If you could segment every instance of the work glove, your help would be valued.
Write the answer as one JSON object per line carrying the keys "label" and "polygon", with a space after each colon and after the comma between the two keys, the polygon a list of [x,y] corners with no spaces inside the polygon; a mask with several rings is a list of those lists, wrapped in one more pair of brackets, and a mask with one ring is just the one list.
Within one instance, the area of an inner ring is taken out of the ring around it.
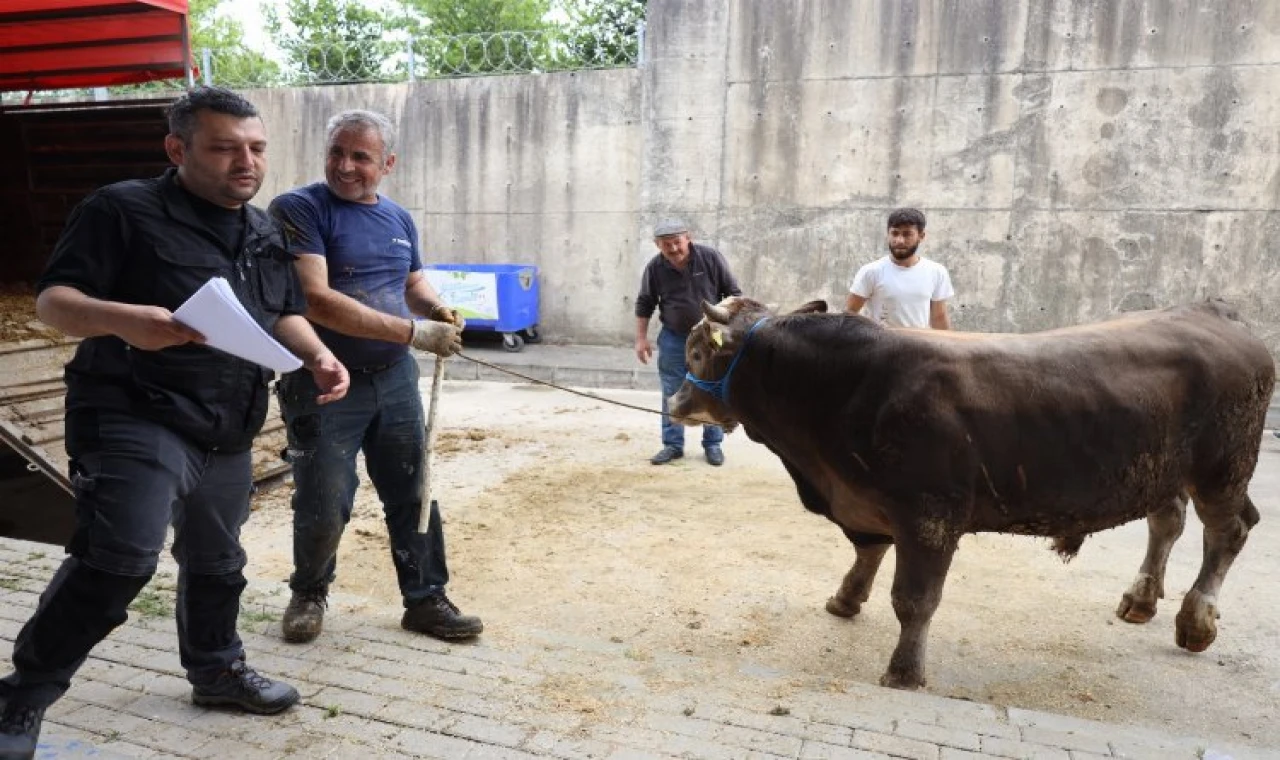
{"label": "work glove", "polygon": [[418,319],[413,321],[413,332],[409,345],[414,349],[430,352],[442,357],[448,357],[460,352],[462,348],[462,330],[452,323],[430,320]]}
{"label": "work glove", "polygon": [[436,321],[444,322],[453,324],[460,330],[465,329],[466,322],[462,315],[455,309],[443,304],[437,304],[431,311],[430,318]]}

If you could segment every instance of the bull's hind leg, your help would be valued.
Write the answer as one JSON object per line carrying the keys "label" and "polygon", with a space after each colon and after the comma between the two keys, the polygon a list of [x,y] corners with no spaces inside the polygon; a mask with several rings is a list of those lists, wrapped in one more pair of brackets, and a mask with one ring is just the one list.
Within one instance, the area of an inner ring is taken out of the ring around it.
{"label": "bull's hind leg", "polygon": [[930,547],[918,542],[904,543],[900,538],[896,543],[895,575],[892,590],[892,604],[901,627],[899,640],[886,671],[879,680],[882,686],[904,689],[915,689],[926,685],[925,662],[928,633],[932,617],[940,603],[943,586],[956,546],[956,538],[938,536]]}
{"label": "bull's hind leg", "polygon": [[1204,525],[1204,555],[1200,572],[1192,588],[1185,596],[1181,609],[1176,618],[1176,643],[1194,653],[1206,650],[1216,637],[1216,598],[1230,566],[1245,544],[1249,531],[1260,519],[1260,514],[1246,494],[1224,502],[1208,501],[1198,494],[1195,501],[1197,513]]}
{"label": "bull's hind leg", "polygon": [[1138,574],[1128,591],[1124,593],[1116,614],[1125,621],[1139,624],[1147,622],[1156,614],[1157,600],[1165,597],[1164,582],[1167,563],[1172,548],[1184,530],[1188,495],[1181,493],[1164,506],[1148,513],[1147,518],[1149,536],[1146,553]]}
{"label": "bull's hind leg", "polygon": [[834,615],[847,618],[858,614],[861,604],[867,600],[876,575],[886,552],[892,544],[892,537],[854,532],[844,530],[845,534],[854,545],[856,553],[855,563],[847,573],[837,593],[826,601],[825,610]]}

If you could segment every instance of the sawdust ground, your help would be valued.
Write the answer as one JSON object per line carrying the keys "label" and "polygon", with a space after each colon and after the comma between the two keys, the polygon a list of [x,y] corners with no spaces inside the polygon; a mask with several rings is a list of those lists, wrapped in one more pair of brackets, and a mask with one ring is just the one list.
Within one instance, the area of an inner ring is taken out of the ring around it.
{"label": "sawdust ground", "polygon": [[41,323],[36,315],[34,286],[23,283],[0,283],[0,343],[14,342],[33,339],[61,340],[62,334]]}
{"label": "sawdust ground", "polygon": [[[687,668],[645,670],[649,689],[680,689],[708,682],[755,697],[760,689],[839,690],[841,682],[877,683],[897,638],[898,626],[888,599],[894,554],[888,554],[870,601],[853,621],[834,618],[822,609],[854,557],[837,528],[804,510],[777,459],[738,432],[728,438],[724,468],[707,466],[691,430],[685,459],[660,469],[646,463],[659,446],[656,417],[536,387],[451,382],[442,393],[436,484],[446,520],[452,599],[485,620],[487,639],[513,647],[555,634],[620,643],[632,664],[674,652],[689,657]],[[1074,563],[1064,567],[1043,541],[990,534],[964,539],[931,630],[928,662],[929,693],[1268,746],[1280,745],[1280,662],[1275,647],[1280,615],[1274,574],[1280,558],[1279,442],[1268,439],[1254,490],[1263,518],[1234,567],[1220,598],[1219,638],[1207,653],[1192,656],[1174,646],[1173,616],[1199,565],[1199,524],[1192,518],[1171,562],[1166,598],[1152,623],[1136,627],[1117,620],[1113,609],[1136,571],[1146,542],[1141,523],[1091,537]],[[335,591],[365,597],[373,608],[399,606],[377,498],[365,480],[341,551]],[[288,487],[261,496],[245,537],[254,576],[284,581],[290,570]],[[588,713],[599,707],[592,678],[551,683],[557,701]],[[656,408],[655,393],[607,392],[620,399]],[[331,614],[361,614],[361,605]]]}

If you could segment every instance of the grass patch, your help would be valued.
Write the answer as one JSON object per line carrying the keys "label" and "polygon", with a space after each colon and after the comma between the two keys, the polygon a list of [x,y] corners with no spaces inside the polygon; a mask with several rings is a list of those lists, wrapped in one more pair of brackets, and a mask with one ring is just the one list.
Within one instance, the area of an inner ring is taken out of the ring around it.
{"label": "grass patch", "polygon": [[331,705],[326,708],[325,717],[326,719],[335,718],[341,714],[342,710],[339,705]]}
{"label": "grass patch", "polygon": [[14,577],[0,577],[0,588],[1,588],[11,591],[16,591],[21,590],[21,579]]}
{"label": "grass patch", "polygon": [[144,589],[128,608],[144,618],[159,618],[172,617],[174,613],[174,604],[171,599],[153,590]]}
{"label": "grass patch", "polygon": [[276,622],[280,620],[280,616],[274,612],[264,609],[257,610],[246,608],[242,608],[240,615],[240,621],[247,624],[272,623]]}

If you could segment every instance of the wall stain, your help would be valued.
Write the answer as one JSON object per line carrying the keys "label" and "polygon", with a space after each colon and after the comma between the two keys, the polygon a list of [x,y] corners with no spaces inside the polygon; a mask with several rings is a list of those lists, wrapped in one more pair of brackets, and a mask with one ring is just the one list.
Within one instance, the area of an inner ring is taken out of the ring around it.
{"label": "wall stain", "polygon": [[1125,109],[1129,99],[1129,92],[1121,88],[1115,87],[1103,87],[1097,92],[1096,101],[1098,110],[1108,116],[1115,116]]}
{"label": "wall stain", "polygon": [[1200,99],[1188,112],[1191,122],[1200,128],[1212,130],[1222,130],[1231,120],[1240,103],[1240,94],[1231,70],[1215,69],[1208,74]]}

